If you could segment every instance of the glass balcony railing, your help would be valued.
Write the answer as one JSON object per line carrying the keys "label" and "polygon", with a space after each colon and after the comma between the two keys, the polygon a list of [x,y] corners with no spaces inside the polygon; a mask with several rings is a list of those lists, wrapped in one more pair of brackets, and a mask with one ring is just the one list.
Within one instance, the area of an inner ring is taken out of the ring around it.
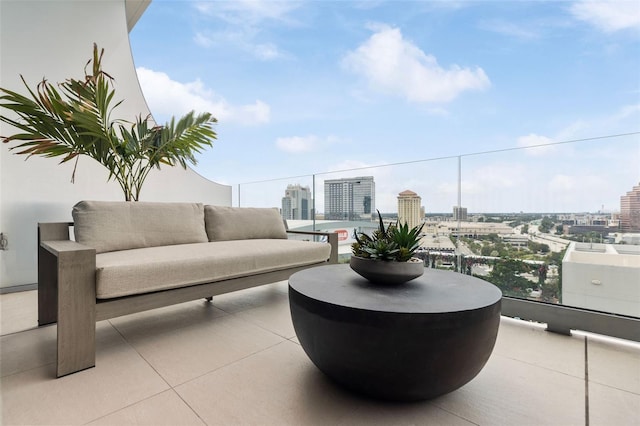
{"label": "glass balcony railing", "polygon": [[578,328],[601,333],[603,327],[613,336],[640,340],[640,231],[625,232],[620,223],[621,197],[638,185],[638,165],[640,161],[640,136],[623,135],[503,150],[463,154],[445,158],[427,159],[286,177],[238,184],[234,189],[234,204],[245,207],[279,207],[291,228],[339,232],[340,258],[348,262],[354,232],[369,232],[376,228],[376,208],[389,222],[397,219],[399,193],[408,190],[420,197],[421,218],[425,225],[419,256],[425,260],[425,267],[446,269],[475,276],[493,283],[501,289],[504,297],[503,314],[548,323],[550,329],[563,332]]}

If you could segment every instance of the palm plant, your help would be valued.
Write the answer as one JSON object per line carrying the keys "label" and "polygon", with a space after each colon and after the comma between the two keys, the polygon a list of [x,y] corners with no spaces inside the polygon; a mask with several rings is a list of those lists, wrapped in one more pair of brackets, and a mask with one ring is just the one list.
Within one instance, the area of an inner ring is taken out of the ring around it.
{"label": "palm plant", "polygon": [[[4,143],[16,141],[22,142],[9,148],[29,157],[35,155],[46,157],[63,157],[60,164],[76,159],[70,181],[74,182],[79,155],[86,155],[97,161],[109,170],[108,180],[115,179],[123,190],[126,201],[137,201],[145,179],[154,167],[159,169],[161,164],[172,166],[179,164],[185,169],[188,162],[196,164],[195,154],[212,145],[216,135],[212,126],[218,121],[208,113],[196,115],[193,111],[177,120],[173,118],[164,126],[155,125],[150,116],[136,118],[134,122],[111,118],[112,111],[124,101],[114,102],[113,78],[102,69],[101,63],[104,52],[94,44],[92,59],[86,63],[83,79],[68,79],[58,85],[59,89],[44,79],[32,90],[21,75],[29,97],[7,89],[0,88],[0,107],[13,112],[17,119],[0,114],[0,121],[15,127],[19,132],[9,136],[0,136]],[[90,65],[91,74],[86,72]]]}

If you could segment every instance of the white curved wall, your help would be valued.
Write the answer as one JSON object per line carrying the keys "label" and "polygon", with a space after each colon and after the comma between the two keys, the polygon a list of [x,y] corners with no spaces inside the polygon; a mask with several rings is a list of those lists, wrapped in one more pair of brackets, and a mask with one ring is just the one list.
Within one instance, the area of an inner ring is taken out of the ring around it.
{"label": "white curved wall", "polygon": [[[148,115],[148,109],[138,83],[129,43],[126,12],[124,0],[108,0],[0,1],[0,87],[25,93],[19,75],[23,75],[31,87],[45,77],[52,82],[59,82],[70,76],[82,77],[84,64],[91,58],[93,42],[106,49],[102,67],[116,79],[116,96],[127,100],[116,110],[122,118],[131,119],[139,114]],[[70,184],[73,164],[58,165],[58,160],[33,157],[28,160],[10,152],[6,144],[0,147],[0,230],[9,240],[8,250],[0,251],[0,287],[37,283],[37,222],[71,221],[71,207],[81,199],[108,200],[124,200],[117,182],[106,182],[108,174],[104,168],[90,158],[82,157],[78,165],[75,184]],[[154,170],[149,176],[141,194],[141,200],[154,201],[187,201],[221,205],[231,205],[231,187],[208,181],[191,170],[165,167],[160,171]],[[10,134],[12,129],[0,123],[0,135]],[[134,9],[144,9],[144,1],[138,3]]]}

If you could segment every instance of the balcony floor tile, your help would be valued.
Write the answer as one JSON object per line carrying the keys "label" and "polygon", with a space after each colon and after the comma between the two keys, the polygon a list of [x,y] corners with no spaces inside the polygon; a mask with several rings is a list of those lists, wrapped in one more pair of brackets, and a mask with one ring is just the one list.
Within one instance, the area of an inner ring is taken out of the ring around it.
{"label": "balcony floor tile", "polygon": [[245,424],[313,425],[355,425],[423,424],[472,425],[467,421],[435,406],[431,402],[409,403],[390,403],[364,398],[342,389],[325,377],[306,356],[300,346],[290,341],[285,342],[180,386],[175,389],[208,425]]}
{"label": "balcony floor tile", "polygon": [[[589,380],[591,382],[600,384],[634,393],[640,396],[640,345],[624,345],[588,337],[588,358]],[[638,414],[640,418],[640,410]]]}
{"label": "balcony floor tile", "polygon": [[[97,350],[96,367],[57,379],[55,377],[55,362],[3,377],[0,386],[0,393],[2,397],[2,415],[0,423],[7,425],[62,424],[83,424],[167,390],[169,386],[153,369],[122,337],[107,321],[98,323],[96,336]],[[30,339],[33,345],[31,349],[25,347],[24,352],[42,350],[36,339]],[[55,347],[55,340],[46,338],[50,345]],[[23,333],[32,334],[41,330],[31,330]],[[0,363],[8,362],[3,358]]]}
{"label": "balcony floor tile", "polygon": [[545,331],[543,326],[503,317],[501,322],[494,352],[507,358],[523,362],[580,378],[584,378],[584,336],[566,336]]}
{"label": "balcony floor tile", "polygon": [[[199,320],[182,321],[183,316],[178,308],[173,325],[166,328],[154,326],[152,317],[141,321],[136,318],[123,317],[111,321],[133,348],[172,386],[180,384],[260,351],[281,342],[285,339],[234,315],[207,314],[195,313]],[[195,310],[219,312],[216,308],[200,302],[186,303],[184,309],[193,310],[194,304],[201,304]]]}
{"label": "balcony floor tile", "polygon": [[583,425],[585,421],[585,387],[583,379],[499,355],[494,353],[485,367],[476,378],[458,390],[434,400],[434,404],[475,424],[490,425]]}
{"label": "balcony floor tile", "polygon": [[[600,341],[589,335],[564,336],[546,332],[540,326],[506,318],[502,319],[495,349],[486,366],[475,379],[458,390],[433,400],[415,403],[393,403],[365,398],[342,389],[323,375],[307,357],[294,334],[289,312],[286,281],[275,284],[214,297],[213,302],[196,301],[104,321],[97,324],[97,367],[55,380],[55,325],[34,329],[37,304],[33,292],[17,297],[0,295],[3,322],[17,321],[1,328],[11,332],[0,337],[0,370],[1,424],[212,424],[337,424],[451,424],[455,425],[544,424],[585,425],[587,400],[591,424],[637,425],[640,408],[640,345]],[[589,398],[585,398],[585,338],[588,347]]]}
{"label": "balcony floor tile", "polygon": [[589,385],[589,424],[593,426],[601,425],[606,426],[614,425],[619,426],[636,426],[640,425],[640,395],[633,393],[590,382]]}
{"label": "balcony floor tile", "polygon": [[187,426],[206,425],[181,398],[176,394],[174,390],[168,390],[144,400],[87,424],[95,426],[131,425],[168,426],[180,425]]}
{"label": "balcony floor tile", "polygon": [[4,294],[0,295],[0,335],[5,335],[38,327],[37,318],[38,318],[37,307],[37,290],[26,291]]}

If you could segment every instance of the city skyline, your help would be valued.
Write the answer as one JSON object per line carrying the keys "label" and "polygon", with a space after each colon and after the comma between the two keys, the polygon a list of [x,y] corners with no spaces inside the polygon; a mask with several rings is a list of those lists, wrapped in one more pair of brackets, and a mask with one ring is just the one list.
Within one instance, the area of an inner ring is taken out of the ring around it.
{"label": "city skyline", "polygon": [[[607,211],[602,209],[591,211],[567,211],[559,212],[539,211],[521,212],[513,211],[469,211],[467,207],[454,205],[447,211],[428,210],[422,203],[422,197],[410,190],[404,190],[397,195],[395,210],[382,210],[375,208],[375,182],[371,176],[362,176],[353,178],[338,178],[322,182],[322,187],[326,189],[320,193],[327,194],[326,188],[332,184],[343,185],[350,182],[360,184],[362,180],[371,180],[373,187],[372,195],[374,210],[379,210],[386,215],[396,213],[400,218],[400,209],[401,199],[416,199],[423,217],[431,215],[451,216],[457,221],[459,213],[461,220],[465,221],[471,215],[501,214],[505,215],[532,214],[552,215],[557,216],[559,220],[565,220],[567,215],[571,217],[578,215],[583,215],[589,218],[593,217],[608,216],[612,219],[619,220],[625,213],[625,205],[629,215],[634,208],[636,220],[640,213],[637,208],[640,191],[640,183],[633,186],[632,190],[628,191],[620,196],[620,203],[617,209]],[[295,192],[302,190],[309,210],[313,210],[314,201],[316,202],[316,207],[321,204],[314,199],[313,192],[309,186],[304,186],[297,184],[288,184],[282,202],[281,211],[285,220],[285,198],[292,196],[302,198],[298,195],[291,195]],[[326,215],[325,208],[316,208],[317,214]],[[353,188],[346,192],[353,198]],[[377,220],[374,216],[372,213],[372,220]],[[301,219],[292,217],[288,219]]]}
{"label": "city skyline", "polygon": [[[462,203],[471,211],[589,211],[618,209],[619,195],[640,179],[640,56],[640,5],[635,1],[595,2],[577,1],[559,2],[420,1],[404,2],[177,2],[153,1],[130,35],[132,50],[142,88],[154,117],[160,122],[191,109],[207,110],[219,119],[217,142],[200,156],[195,170],[205,177],[233,187],[235,203],[240,198],[237,184],[306,175],[304,185],[312,186],[312,173],[324,177],[373,175],[378,183],[378,206],[385,211],[393,209],[396,194],[409,187],[430,201],[431,211],[447,211],[458,202],[458,155],[461,160]],[[274,204],[273,195],[282,191],[261,183],[260,189],[242,188],[242,205],[265,206]]]}

